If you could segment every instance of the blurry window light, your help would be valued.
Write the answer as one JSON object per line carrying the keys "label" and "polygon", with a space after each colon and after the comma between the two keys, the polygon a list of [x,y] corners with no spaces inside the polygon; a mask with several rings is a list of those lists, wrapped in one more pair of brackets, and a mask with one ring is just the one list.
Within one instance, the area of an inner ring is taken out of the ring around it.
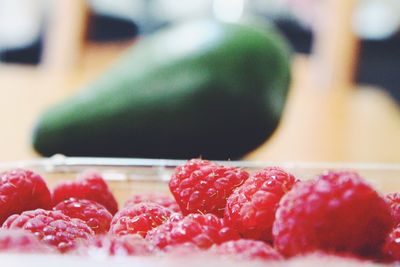
{"label": "blurry window light", "polygon": [[252,13],[254,13],[267,16],[269,18],[274,19],[287,18],[291,19],[291,14],[288,8],[287,7],[287,0],[252,0],[248,1],[248,3]]}
{"label": "blurry window light", "polygon": [[245,2],[245,0],[214,0],[213,3],[213,12],[215,17],[219,20],[226,22],[236,22],[240,20],[243,14]]}
{"label": "blurry window light", "polygon": [[400,22],[400,0],[360,0],[358,7],[354,15],[353,20],[353,25],[354,29],[358,36],[364,39],[372,39],[376,40],[388,38],[397,32],[399,28]]}
{"label": "blurry window light", "polygon": [[209,16],[212,0],[117,0],[90,0],[90,6],[95,13],[128,19],[138,25],[142,33],[146,33],[154,31],[163,25],[191,18]]}
{"label": "blurry window light", "polygon": [[45,0],[0,0],[0,50],[7,49],[21,48],[30,45],[38,39],[41,31],[44,12],[44,8]]}
{"label": "blurry window light", "polygon": [[96,12],[101,14],[114,15],[114,16],[127,18],[134,20],[142,18],[150,14],[155,20],[178,20],[190,17],[203,15],[209,11],[212,0],[120,0],[116,1],[112,0],[90,0],[89,2],[92,9]]}
{"label": "blurry window light", "polygon": [[88,2],[91,9],[96,13],[112,16],[124,18],[130,20],[137,18],[141,18],[145,13],[146,4],[145,1],[131,0],[116,0],[118,1],[110,0],[89,0]]}
{"label": "blurry window light", "polygon": [[161,18],[168,21],[177,21],[192,18],[203,17],[209,15],[209,12],[212,0],[158,0],[156,5],[154,7],[154,11],[153,15],[156,17]]}

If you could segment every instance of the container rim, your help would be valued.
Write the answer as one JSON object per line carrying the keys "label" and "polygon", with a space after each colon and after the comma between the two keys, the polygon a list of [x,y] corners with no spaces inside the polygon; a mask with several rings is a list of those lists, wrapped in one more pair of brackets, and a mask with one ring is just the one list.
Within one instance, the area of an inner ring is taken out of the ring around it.
{"label": "container rim", "polygon": [[[15,168],[33,168],[46,171],[65,171],[68,169],[83,169],[91,167],[126,168],[135,167],[148,167],[171,168],[184,164],[188,160],[168,159],[157,159],[135,158],[119,158],[97,157],[69,157],[61,155],[55,155],[48,158],[43,158],[5,162],[0,163],[0,170]],[[400,171],[400,163],[363,163],[341,162],[285,162],[263,161],[233,161],[213,161],[226,166],[232,166],[244,168],[262,168],[268,166],[279,166],[283,168],[294,169],[346,169],[369,170]]]}

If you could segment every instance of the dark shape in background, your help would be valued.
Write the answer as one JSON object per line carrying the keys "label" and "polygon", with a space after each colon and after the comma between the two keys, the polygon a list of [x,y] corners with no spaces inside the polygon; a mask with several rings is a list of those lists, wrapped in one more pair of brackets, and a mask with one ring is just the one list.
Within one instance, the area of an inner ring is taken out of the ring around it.
{"label": "dark shape in background", "polygon": [[295,22],[290,20],[278,20],[274,22],[291,44],[294,50],[298,53],[307,54],[311,54],[312,39],[313,39],[311,31],[307,31]]}
{"label": "dark shape in background", "polygon": [[109,42],[126,40],[131,39],[139,34],[139,30],[136,24],[129,20],[121,18],[117,18],[110,16],[99,15],[91,14],[89,18],[89,22],[87,36],[89,40],[99,42]]}
{"label": "dark shape in background", "polygon": [[29,46],[21,48],[15,49],[9,49],[4,51],[0,51],[0,61],[7,62],[7,63],[26,64],[31,64],[35,65],[40,63],[41,53],[42,55],[43,42],[43,38],[39,38],[39,39]]}
{"label": "dark shape in background", "polygon": [[356,79],[357,83],[377,85],[389,91],[399,104],[400,102],[400,35],[397,34],[383,41],[365,41],[361,42],[361,55],[359,59],[358,68]]}

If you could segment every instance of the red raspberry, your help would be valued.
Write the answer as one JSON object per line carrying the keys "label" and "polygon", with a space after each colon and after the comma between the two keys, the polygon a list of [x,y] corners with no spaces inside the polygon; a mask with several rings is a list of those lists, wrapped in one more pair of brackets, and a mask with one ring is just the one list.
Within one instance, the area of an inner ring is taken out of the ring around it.
{"label": "red raspberry", "polygon": [[72,218],[77,218],[83,220],[96,234],[100,234],[108,232],[113,217],[109,211],[102,205],[90,200],[82,199],[70,198],[59,203],[52,209],[61,211],[64,214]]}
{"label": "red raspberry", "polygon": [[153,248],[144,238],[139,235],[135,235],[115,236],[108,235],[106,236],[97,236],[90,245],[83,248],[84,253],[95,255],[102,254],[109,256],[130,256],[134,255],[139,256],[143,256],[152,254]]}
{"label": "red raspberry", "polygon": [[213,246],[209,251],[220,256],[229,257],[240,260],[282,260],[283,258],[276,250],[269,245],[261,241],[241,239],[235,240],[226,242],[219,245]]}
{"label": "red raspberry", "polygon": [[5,251],[9,252],[38,253],[49,253],[54,251],[51,248],[40,242],[32,233],[25,231],[21,230],[17,230],[1,229],[0,232],[0,253]]}
{"label": "red raspberry", "polygon": [[114,217],[111,223],[111,227],[110,232],[118,236],[132,234],[139,234],[145,237],[148,231],[162,224],[172,216],[173,212],[167,208],[154,203],[141,203],[135,205],[126,207],[119,211]]}
{"label": "red raspberry", "polygon": [[150,193],[146,194],[136,194],[130,197],[125,203],[124,207],[130,206],[144,202],[150,202],[158,204],[169,209],[174,212],[180,212],[180,209],[174,198],[170,196],[154,193]]}
{"label": "red raspberry", "polygon": [[386,239],[385,243],[383,247],[383,251],[384,257],[385,257],[390,260],[399,262],[400,260],[400,227],[399,225],[393,229]]}
{"label": "red raspberry", "polygon": [[329,172],[322,175],[314,182],[299,183],[283,197],[276,213],[276,219],[273,226],[274,245],[282,253],[287,256],[303,254],[317,250],[335,253],[352,253],[356,255],[371,257],[379,251],[385,239],[393,224],[389,208],[382,197],[357,174],[352,172]]}
{"label": "red raspberry", "polygon": [[80,242],[85,242],[91,238],[95,234],[81,219],[72,219],[69,217],[58,211],[48,211],[40,209],[36,210],[28,211],[24,212],[20,215],[15,214],[9,217],[4,223],[2,227],[6,229],[21,229],[28,230],[45,243],[55,247],[61,252],[65,252],[74,248]]}
{"label": "red raspberry", "polygon": [[63,182],[56,186],[53,192],[53,201],[54,205],[58,204],[58,203],[71,197],[74,197],[80,199],[86,199],[91,200],[97,202],[107,208],[111,214],[115,214],[118,210],[118,205],[116,200],[105,181],[100,174],[93,172],[86,172],[79,176],[77,180],[72,182],[71,181]]}
{"label": "red raspberry", "polygon": [[162,249],[166,248],[168,246],[175,246],[180,244],[191,243],[203,249],[208,248],[214,244],[218,244],[230,240],[238,239],[239,235],[232,229],[225,226],[223,220],[212,214],[189,214],[189,215],[180,220],[170,220],[148,232],[146,239],[156,246]]}
{"label": "red raspberry", "polygon": [[392,194],[387,194],[385,200],[386,198],[386,201],[390,207],[392,215],[394,219],[395,225],[400,224],[400,193],[390,193]]}
{"label": "red raspberry", "polygon": [[39,175],[27,170],[18,169],[6,172],[0,174],[0,226],[10,215],[20,213],[24,211],[39,208],[47,209],[51,208],[51,195],[45,181]]}
{"label": "red raspberry", "polygon": [[169,183],[169,188],[181,209],[182,213],[185,215],[192,213],[212,213],[220,217],[223,216],[226,200],[232,193],[235,188],[239,186],[248,178],[249,174],[245,171],[238,168],[220,166],[206,160],[192,159],[182,166],[177,167]]}
{"label": "red raspberry", "polygon": [[275,213],[279,202],[283,195],[292,188],[296,181],[294,176],[277,167],[270,167],[259,172],[250,177],[245,183],[235,190],[233,194],[228,198],[224,217],[227,224],[238,231],[243,237],[253,239],[268,241],[272,241],[272,225],[275,218]]}

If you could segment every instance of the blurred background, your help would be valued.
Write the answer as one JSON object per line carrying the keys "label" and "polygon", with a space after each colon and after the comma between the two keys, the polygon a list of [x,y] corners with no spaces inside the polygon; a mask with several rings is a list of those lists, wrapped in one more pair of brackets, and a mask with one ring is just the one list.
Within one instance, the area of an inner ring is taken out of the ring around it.
{"label": "blurred background", "polygon": [[243,156],[247,160],[293,161],[400,162],[400,1],[394,0],[168,0],[0,0],[0,96],[1,101],[0,126],[0,160],[7,161],[38,157],[31,147],[30,135],[35,121],[40,112],[50,105],[74,93],[90,81],[100,76],[122,53],[139,39],[178,22],[184,22],[195,18],[210,17],[229,22],[235,22],[246,16],[253,16],[274,23],[290,43],[294,51],[292,58],[292,80],[286,106],[278,128],[263,145]]}

